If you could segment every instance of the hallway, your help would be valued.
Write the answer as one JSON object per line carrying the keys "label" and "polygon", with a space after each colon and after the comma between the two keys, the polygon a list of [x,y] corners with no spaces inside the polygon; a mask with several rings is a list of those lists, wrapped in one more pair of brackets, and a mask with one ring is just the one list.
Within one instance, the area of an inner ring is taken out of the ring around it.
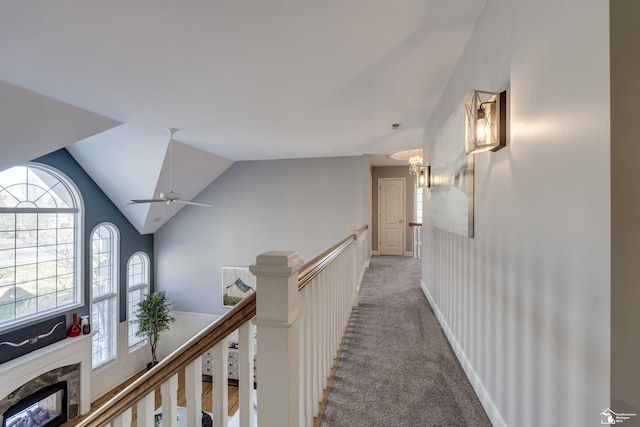
{"label": "hallway", "polygon": [[420,287],[421,261],[415,258],[401,257],[373,257],[360,290],[359,305],[355,307],[345,336],[343,349],[328,398],[321,427],[359,426],[491,426],[490,422],[451,348]]}

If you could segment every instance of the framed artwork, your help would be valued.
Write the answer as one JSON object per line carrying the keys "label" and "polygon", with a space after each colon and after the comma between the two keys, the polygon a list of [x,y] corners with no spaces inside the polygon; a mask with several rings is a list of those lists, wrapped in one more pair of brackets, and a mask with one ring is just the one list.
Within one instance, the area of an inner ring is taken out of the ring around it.
{"label": "framed artwork", "polygon": [[256,277],[250,272],[249,268],[245,267],[222,266],[222,307],[233,307],[249,294],[255,292],[256,288]]}

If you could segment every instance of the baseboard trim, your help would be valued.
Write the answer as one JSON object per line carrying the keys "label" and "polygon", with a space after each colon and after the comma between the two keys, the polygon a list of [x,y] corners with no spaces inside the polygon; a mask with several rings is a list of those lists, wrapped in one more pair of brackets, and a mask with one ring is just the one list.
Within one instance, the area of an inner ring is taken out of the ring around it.
{"label": "baseboard trim", "polygon": [[413,257],[413,252],[411,251],[405,251],[404,256],[407,257]]}
{"label": "baseboard trim", "polygon": [[377,256],[379,255],[379,251],[375,250],[372,250],[371,254],[373,255],[371,256]]}
{"label": "baseboard trim", "polygon": [[490,420],[494,427],[502,426],[507,427],[507,425],[490,395],[484,385],[482,381],[476,372],[443,316],[438,306],[424,283],[421,279],[421,288],[432,308],[454,352],[467,376]]}

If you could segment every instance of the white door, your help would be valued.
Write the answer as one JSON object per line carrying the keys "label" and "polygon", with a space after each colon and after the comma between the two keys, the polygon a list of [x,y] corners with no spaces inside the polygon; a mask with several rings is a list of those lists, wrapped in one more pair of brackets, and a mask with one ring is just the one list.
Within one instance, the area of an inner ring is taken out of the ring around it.
{"label": "white door", "polygon": [[405,241],[405,178],[380,178],[378,182],[379,186],[379,255],[404,255]]}

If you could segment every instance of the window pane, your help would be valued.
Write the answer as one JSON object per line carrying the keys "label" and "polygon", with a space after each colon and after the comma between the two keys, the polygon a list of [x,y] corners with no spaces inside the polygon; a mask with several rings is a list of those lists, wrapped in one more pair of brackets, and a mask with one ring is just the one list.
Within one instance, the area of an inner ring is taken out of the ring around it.
{"label": "window pane", "polygon": [[0,286],[8,285],[10,284],[13,286],[15,283],[15,267],[11,266],[13,267],[0,268]]}
{"label": "window pane", "polygon": [[7,322],[15,318],[15,306],[13,302],[9,303],[10,304],[2,303],[0,301],[0,324]]}
{"label": "window pane", "polygon": [[[0,231],[11,231],[15,230],[15,214],[13,213],[0,213]],[[0,192],[0,206],[2,206],[1,199],[2,201],[2,196]]]}
{"label": "window pane", "polygon": [[2,269],[8,267],[13,267],[15,264],[15,250],[11,249],[0,249],[0,269]]}
{"label": "window pane", "polygon": [[34,296],[33,298],[29,298],[16,301],[15,305],[16,309],[16,317],[23,317],[31,315],[37,313],[37,308],[36,299]]}
{"label": "window pane", "polygon": [[115,359],[115,331],[116,327],[115,310],[116,306],[114,297],[100,302],[94,302],[92,305],[92,329],[96,331],[92,339],[92,349],[93,369],[99,367]]}
{"label": "window pane", "polygon": [[52,213],[38,213],[38,230],[55,230],[57,227],[57,216],[60,214]]}
{"label": "window pane", "polygon": [[14,285],[10,285],[8,286],[0,286],[0,304],[6,304],[11,303],[12,305],[15,301],[15,287]]}
{"label": "window pane", "polygon": [[7,249],[13,249],[15,246],[16,232],[14,231],[0,231],[0,250]]}
{"label": "window pane", "polygon": [[32,230],[37,228],[37,214],[33,213],[17,213],[16,216],[16,230]]}

